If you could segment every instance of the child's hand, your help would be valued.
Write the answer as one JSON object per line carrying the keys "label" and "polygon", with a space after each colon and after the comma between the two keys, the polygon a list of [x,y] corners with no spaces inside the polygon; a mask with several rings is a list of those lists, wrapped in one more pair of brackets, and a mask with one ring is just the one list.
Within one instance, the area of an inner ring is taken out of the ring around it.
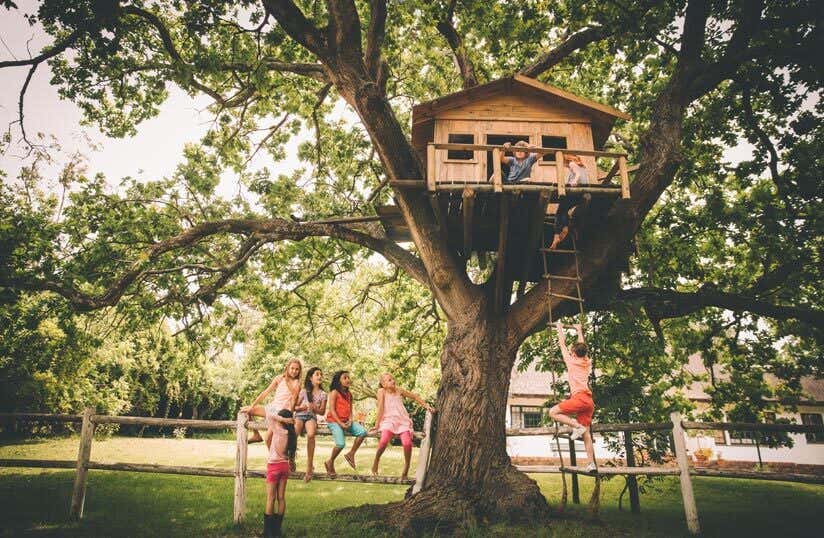
{"label": "child's hand", "polygon": [[371,434],[379,432],[379,428],[376,424],[375,426],[369,429],[367,433]]}
{"label": "child's hand", "polygon": [[582,324],[579,323],[574,325],[577,331],[581,331],[582,333],[583,329]]}
{"label": "child's hand", "polygon": [[240,412],[244,413],[248,413],[252,408],[251,404],[246,406],[243,406],[240,408]]}
{"label": "child's hand", "polygon": [[512,145],[511,144],[510,142],[505,142],[503,145],[503,147],[508,148]]}
{"label": "child's hand", "polygon": [[278,421],[284,424],[294,424],[296,419],[292,418],[282,417],[278,416]]}
{"label": "child's hand", "polygon": [[563,324],[561,320],[556,320],[555,324],[557,328],[561,329],[563,328]]}

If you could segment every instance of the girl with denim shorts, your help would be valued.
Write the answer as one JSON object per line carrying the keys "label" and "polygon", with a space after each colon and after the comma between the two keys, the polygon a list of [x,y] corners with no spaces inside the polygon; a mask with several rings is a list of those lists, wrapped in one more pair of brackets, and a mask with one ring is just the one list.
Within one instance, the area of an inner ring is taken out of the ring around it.
{"label": "girl with denim shorts", "polygon": [[315,446],[315,437],[317,429],[317,420],[316,415],[326,413],[327,394],[322,388],[323,374],[320,368],[312,367],[307,372],[304,383],[304,387],[299,394],[295,417],[295,429],[298,437],[305,429],[307,437],[307,469],[303,479],[308,482],[313,478],[313,462]]}

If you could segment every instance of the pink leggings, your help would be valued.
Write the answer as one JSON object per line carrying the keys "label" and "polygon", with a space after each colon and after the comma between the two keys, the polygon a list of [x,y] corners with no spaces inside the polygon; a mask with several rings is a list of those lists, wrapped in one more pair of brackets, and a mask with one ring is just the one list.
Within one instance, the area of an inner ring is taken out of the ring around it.
{"label": "pink leggings", "polygon": [[[385,449],[388,444],[395,434],[390,430],[382,430],[380,439],[379,444],[379,449]],[[412,443],[411,432],[406,431],[399,434],[404,451],[411,451]]]}

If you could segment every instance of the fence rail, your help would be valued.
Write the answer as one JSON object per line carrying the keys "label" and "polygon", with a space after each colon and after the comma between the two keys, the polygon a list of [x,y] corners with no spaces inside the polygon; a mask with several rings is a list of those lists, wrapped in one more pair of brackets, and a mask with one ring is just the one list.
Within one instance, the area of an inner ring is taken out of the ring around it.
{"label": "fence rail", "polygon": [[[16,467],[76,469],[70,514],[74,518],[82,518],[86,489],[86,476],[89,469],[99,470],[154,473],[235,478],[234,515],[235,522],[243,521],[245,512],[246,477],[265,477],[264,471],[247,469],[247,431],[267,429],[263,422],[250,420],[246,413],[239,413],[236,420],[203,420],[99,415],[88,409],[81,415],[33,413],[0,413],[0,422],[24,421],[29,422],[82,423],[77,460],[0,459],[0,467]],[[234,468],[192,467],[134,463],[107,463],[91,461],[90,456],[94,427],[98,424],[110,424],[176,427],[212,430],[236,430],[236,455]],[[810,474],[728,470],[689,467],[684,437],[686,430],[739,430],[750,431],[824,434],[824,425],[700,422],[682,420],[680,414],[674,412],[669,423],[629,423],[593,424],[592,431],[596,433],[615,433],[622,432],[626,435],[640,431],[669,431],[672,435],[677,466],[632,466],[616,467],[601,466],[595,477],[613,475],[633,476],[679,475],[688,529],[693,534],[701,533],[691,480],[691,476],[786,481],[813,484],[824,484],[824,476]],[[333,479],[321,473],[313,476],[316,480],[413,485],[413,494],[418,492],[425,483],[432,440],[432,415],[427,413],[423,432],[414,432],[414,438],[422,440],[415,480],[402,480],[398,477],[354,475],[339,475]],[[527,436],[568,435],[572,430],[567,427],[543,427],[539,428],[511,428],[506,430],[506,436]],[[577,485],[577,475],[588,473],[574,464],[570,466],[515,466],[521,471],[531,473],[571,473]],[[329,427],[318,427],[317,435],[330,435]],[[303,473],[296,472],[289,475],[294,478],[303,478]]]}

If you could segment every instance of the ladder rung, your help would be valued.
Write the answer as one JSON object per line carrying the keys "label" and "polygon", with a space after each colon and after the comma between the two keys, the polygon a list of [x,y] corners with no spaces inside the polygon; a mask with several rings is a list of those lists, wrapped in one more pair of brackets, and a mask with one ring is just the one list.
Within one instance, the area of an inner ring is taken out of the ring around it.
{"label": "ladder rung", "polygon": [[560,279],[564,280],[579,281],[579,283],[582,279],[578,277],[560,275],[556,275],[548,274],[548,273],[543,275],[543,278],[550,279]]}
{"label": "ladder rung", "polygon": [[575,297],[561,294],[549,293],[550,296],[555,297],[567,299],[581,302],[582,303],[584,302],[583,298]]}
{"label": "ladder rung", "polygon": [[[576,329],[576,326],[574,325],[562,324],[562,327],[566,329]],[[559,364],[566,364],[562,362],[564,361],[549,361],[552,362],[556,362]],[[554,328],[556,326],[555,324],[551,324],[550,327]]]}
{"label": "ladder rung", "polygon": [[542,252],[548,253],[569,254],[576,254],[580,252],[576,250],[562,249],[558,249],[540,248],[542,249],[538,249]]}

